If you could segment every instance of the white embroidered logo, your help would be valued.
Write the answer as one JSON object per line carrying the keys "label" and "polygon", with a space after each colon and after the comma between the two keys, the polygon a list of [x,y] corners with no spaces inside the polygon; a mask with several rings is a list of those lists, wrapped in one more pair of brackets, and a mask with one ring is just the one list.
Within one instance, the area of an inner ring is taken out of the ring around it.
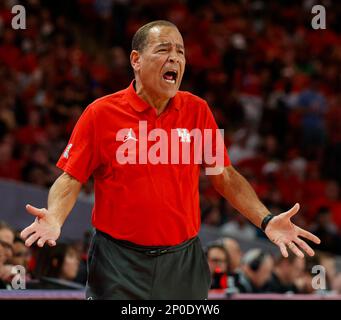
{"label": "white embroidered logo", "polygon": [[138,139],[137,139],[133,136],[133,132],[132,128],[130,128],[128,133],[124,138],[123,142],[125,142],[129,140],[138,141]]}
{"label": "white embroidered logo", "polygon": [[73,145],[71,144],[69,144],[66,148],[63,154],[64,158],[68,159],[69,158],[69,154],[70,150],[71,149]]}
{"label": "white embroidered logo", "polygon": [[177,128],[178,136],[180,137],[180,141],[183,142],[189,143],[191,142],[190,138],[190,134],[188,130],[189,129],[183,128]]}

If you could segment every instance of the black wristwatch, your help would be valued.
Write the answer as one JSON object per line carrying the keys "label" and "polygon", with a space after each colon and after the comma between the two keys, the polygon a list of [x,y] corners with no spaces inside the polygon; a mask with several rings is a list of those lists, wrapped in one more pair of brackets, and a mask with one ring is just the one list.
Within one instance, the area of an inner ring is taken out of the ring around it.
{"label": "black wristwatch", "polygon": [[269,214],[263,218],[261,225],[262,232],[263,230],[264,232],[266,228],[271,219],[275,217],[275,215],[274,215],[270,213],[271,214]]}

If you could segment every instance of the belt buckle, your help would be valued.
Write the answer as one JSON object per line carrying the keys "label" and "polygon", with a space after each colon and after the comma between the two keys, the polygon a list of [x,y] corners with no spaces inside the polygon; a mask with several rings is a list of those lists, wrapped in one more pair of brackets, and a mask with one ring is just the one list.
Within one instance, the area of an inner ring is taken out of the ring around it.
{"label": "belt buckle", "polygon": [[157,249],[153,250],[147,251],[147,255],[154,256],[159,256],[169,251],[167,250],[169,249]]}

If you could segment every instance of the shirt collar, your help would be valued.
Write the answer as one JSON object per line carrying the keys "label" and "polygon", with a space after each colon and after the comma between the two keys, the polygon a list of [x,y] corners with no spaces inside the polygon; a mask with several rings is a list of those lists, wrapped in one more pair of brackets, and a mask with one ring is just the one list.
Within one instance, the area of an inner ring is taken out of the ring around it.
{"label": "shirt collar", "polygon": [[[139,97],[136,92],[134,86],[135,81],[134,79],[126,90],[126,92],[125,96],[128,102],[132,107],[135,111],[142,112],[146,110],[151,107],[148,103]],[[172,98],[171,98],[166,109],[171,108],[169,109],[175,108],[176,110],[180,110],[181,106],[181,105],[178,93]]]}

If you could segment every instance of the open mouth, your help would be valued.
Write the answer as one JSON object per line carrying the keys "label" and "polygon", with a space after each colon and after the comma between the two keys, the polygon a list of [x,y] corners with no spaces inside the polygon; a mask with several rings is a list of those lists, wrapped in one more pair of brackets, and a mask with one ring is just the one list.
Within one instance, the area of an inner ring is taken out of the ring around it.
{"label": "open mouth", "polygon": [[163,74],[163,78],[166,82],[174,84],[176,83],[177,76],[177,74],[178,76],[177,71],[168,71]]}

